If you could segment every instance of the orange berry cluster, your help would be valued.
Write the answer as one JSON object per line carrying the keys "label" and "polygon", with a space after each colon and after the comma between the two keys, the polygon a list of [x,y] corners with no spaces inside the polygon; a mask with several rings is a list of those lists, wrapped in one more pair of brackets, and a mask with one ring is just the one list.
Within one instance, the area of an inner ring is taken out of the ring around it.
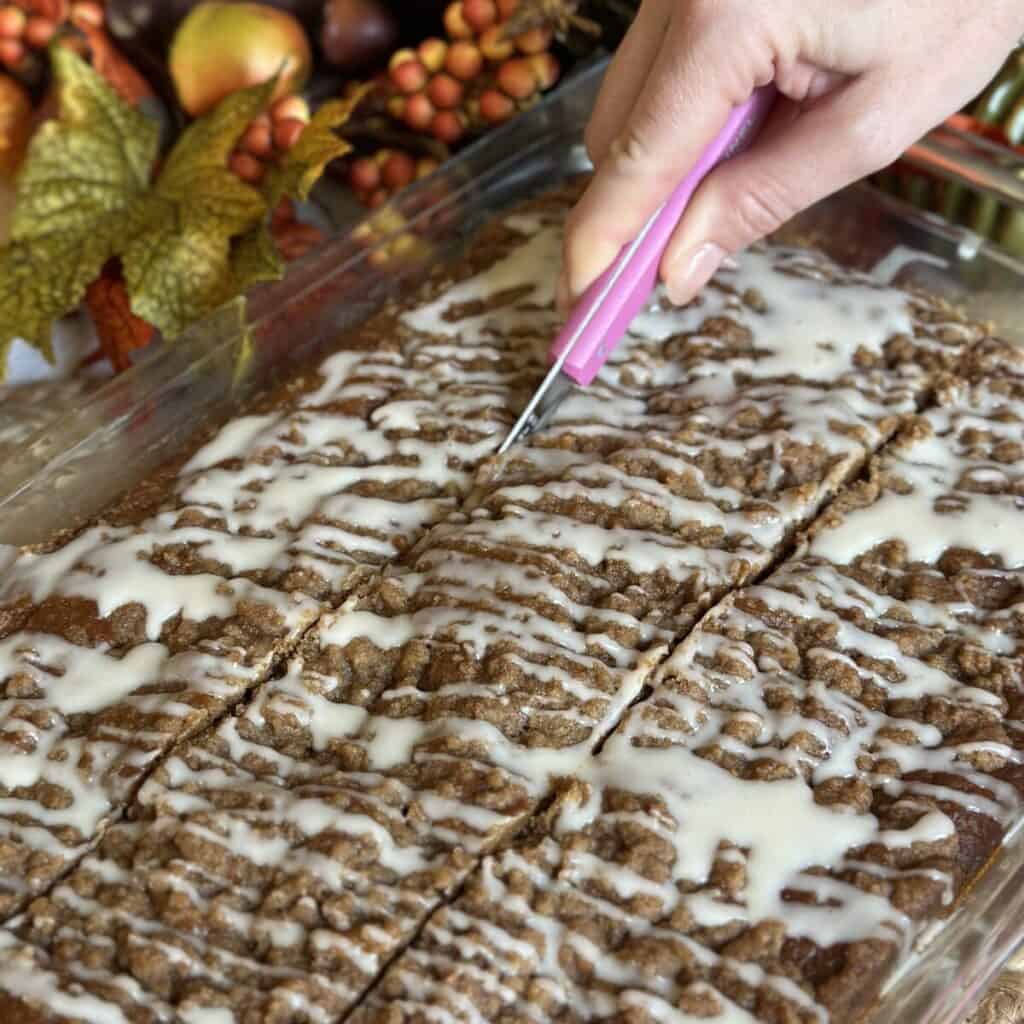
{"label": "orange berry cluster", "polygon": [[444,22],[447,39],[427,38],[416,47],[398,50],[389,61],[388,78],[393,93],[387,102],[390,115],[413,130],[431,136],[449,145],[457,143],[471,128],[498,124],[508,119],[556,83],[560,70],[556,59],[549,49],[553,41],[553,29],[541,25],[513,35],[509,28],[522,0],[456,0],[445,9]]}
{"label": "orange berry cluster", "polygon": [[229,158],[228,167],[243,181],[254,186],[261,183],[269,166],[273,164],[297,142],[310,118],[309,106],[300,96],[285,96],[273,103],[269,109],[254,119],[240,139]]}
{"label": "orange berry cluster", "polygon": [[0,4],[0,65],[11,70],[18,70],[31,52],[45,49],[62,26],[66,23],[82,27],[98,28],[104,24],[104,5],[96,0],[76,0],[70,3],[49,1],[42,3],[29,0]]}
{"label": "orange berry cluster", "polygon": [[349,184],[358,199],[372,210],[382,205],[396,193],[415,181],[425,177],[438,168],[440,162],[430,157],[417,158],[402,150],[391,148],[381,148],[371,155],[358,157],[349,163],[348,176]]}

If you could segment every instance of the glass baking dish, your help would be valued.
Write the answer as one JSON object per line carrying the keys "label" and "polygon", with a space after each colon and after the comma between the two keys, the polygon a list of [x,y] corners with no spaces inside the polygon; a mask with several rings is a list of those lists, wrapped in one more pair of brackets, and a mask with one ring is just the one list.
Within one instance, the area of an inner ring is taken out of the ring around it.
{"label": "glass baking dish", "polygon": [[[482,140],[391,204],[292,265],[285,280],[251,294],[248,305],[230,304],[191,331],[180,343],[150,351],[135,368],[108,383],[56,425],[41,430],[0,467],[0,565],[6,545],[34,543],[90,514],[180,450],[198,427],[229,415],[256,392],[327,350],[341,332],[361,322],[384,302],[455,259],[476,229],[497,211],[588,169],[581,134],[607,62],[600,61],[580,72],[532,111]],[[905,284],[919,285],[964,306],[972,315],[997,322],[1003,335],[1024,345],[1024,265],[960,228],[861,185],[818,205],[779,232],[783,240],[811,242],[839,260]],[[890,984],[872,1020],[878,1024],[956,1024],[964,1020],[990,980],[1024,939],[1024,828],[1010,833],[999,856],[947,921]],[[412,231],[421,241],[399,264],[384,259],[396,237]],[[979,172],[943,152],[939,171],[959,180],[975,180]]]}

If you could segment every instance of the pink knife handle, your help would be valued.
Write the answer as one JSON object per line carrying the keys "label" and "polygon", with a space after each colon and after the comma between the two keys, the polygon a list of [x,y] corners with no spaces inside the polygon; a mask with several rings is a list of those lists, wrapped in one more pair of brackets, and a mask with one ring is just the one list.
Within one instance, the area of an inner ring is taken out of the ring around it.
{"label": "pink knife handle", "polygon": [[732,111],[722,131],[705,151],[695,166],[665,203],[627,265],[606,296],[609,279],[629,257],[630,246],[625,246],[613,263],[584,293],[552,346],[549,361],[556,362],[593,309],[594,314],[563,364],[563,372],[582,386],[588,386],[621,340],[635,317],[649,300],[657,282],[661,259],[675,228],[698,185],[719,163],[747,147],[762,125],[775,99],[775,87],[767,86],[755,91],[749,100]]}

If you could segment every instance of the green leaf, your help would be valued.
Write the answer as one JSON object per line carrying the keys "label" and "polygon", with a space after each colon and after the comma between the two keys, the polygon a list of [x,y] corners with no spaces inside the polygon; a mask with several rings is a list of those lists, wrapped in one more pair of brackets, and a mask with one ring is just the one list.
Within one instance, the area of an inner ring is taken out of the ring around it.
{"label": "green leaf", "polygon": [[283,276],[285,264],[267,227],[265,219],[235,242],[231,256],[232,268],[237,290],[242,291],[259,282],[276,280]]}
{"label": "green leaf", "polygon": [[232,258],[232,240],[249,232],[257,225],[267,210],[264,194],[245,183],[227,168],[227,158],[252,120],[266,107],[277,81],[273,80],[230,95],[214,111],[192,124],[179,139],[139,213],[144,229],[135,234],[121,255],[134,313],[156,326],[167,338],[174,338],[190,324],[231,297],[238,290]]}
{"label": "green leaf", "polygon": [[0,250],[0,375],[12,340],[20,336],[52,360],[50,337],[54,320],[73,310],[134,224],[137,204],[149,186],[150,172],[158,152],[159,130],[157,124],[123,102],[88,64],[65,47],[52,48],[53,69],[60,102],[60,117],[43,125],[32,138],[20,178],[12,221],[11,242]]}

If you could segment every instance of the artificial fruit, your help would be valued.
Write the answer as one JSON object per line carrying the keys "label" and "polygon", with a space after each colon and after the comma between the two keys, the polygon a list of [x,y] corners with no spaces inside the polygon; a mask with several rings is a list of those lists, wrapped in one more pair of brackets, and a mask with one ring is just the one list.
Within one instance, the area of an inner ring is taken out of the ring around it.
{"label": "artificial fruit", "polygon": [[193,117],[205,114],[231,93],[268,80],[276,74],[280,76],[274,94],[275,98],[300,90],[308,78],[311,68],[310,44],[301,25],[291,14],[265,4],[216,2],[209,0],[196,5],[177,28],[170,50],[169,68],[182,107]]}
{"label": "artificial fruit", "polygon": [[386,5],[379,0],[326,0],[321,31],[321,47],[327,62],[347,73],[355,73],[366,70],[382,60],[395,46],[399,33],[398,22]]}

